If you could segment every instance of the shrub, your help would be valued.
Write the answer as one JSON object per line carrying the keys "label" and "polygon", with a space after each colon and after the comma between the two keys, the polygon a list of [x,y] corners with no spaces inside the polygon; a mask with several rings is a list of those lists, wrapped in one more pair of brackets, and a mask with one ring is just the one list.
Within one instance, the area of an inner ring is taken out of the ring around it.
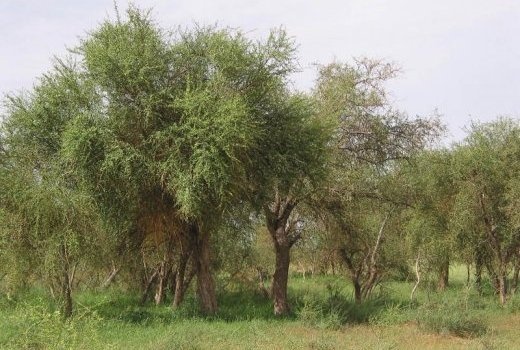
{"label": "shrub", "polygon": [[449,334],[460,337],[466,338],[477,337],[483,335],[487,332],[488,328],[487,324],[481,319],[474,315],[470,315],[466,310],[458,305],[448,304],[427,304],[419,309],[417,318],[420,328],[426,331],[442,334]]}

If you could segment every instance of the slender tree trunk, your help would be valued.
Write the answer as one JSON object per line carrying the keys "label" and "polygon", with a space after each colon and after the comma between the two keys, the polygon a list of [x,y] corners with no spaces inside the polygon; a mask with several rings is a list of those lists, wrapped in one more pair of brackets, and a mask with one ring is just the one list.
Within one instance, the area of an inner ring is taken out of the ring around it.
{"label": "slender tree trunk", "polygon": [[354,277],[356,278],[352,278],[353,285],[354,289],[354,294],[355,302],[360,305],[363,299],[362,296],[362,289],[361,284],[358,277]]}
{"label": "slender tree trunk", "polygon": [[482,294],[482,272],[484,263],[482,253],[479,248],[476,252],[475,261],[475,283],[477,290],[479,294]]}
{"label": "slender tree trunk", "polygon": [[439,268],[438,279],[438,283],[437,285],[438,291],[443,291],[448,287],[449,277],[449,260],[447,257],[442,263],[440,267]]}
{"label": "slender tree trunk", "polygon": [[289,314],[290,309],[287,298],[287,292],[288,276],[290,260],[290,246],[275,244],[276,261],[275,270],[273,277],[272,291],[272,295],[274,303],[274,314],[278,316]]}
{"label": "slender tree trunk", "polygon": [[197,275],[197,290],[200,306],[203,313],[208,315],[215,314],[217,310],[217,304],[215,287],[215,283],[211,271],[211,259],[209,238],[209,234],[200,232],[200,231],[196,224],[192,224],[192,231],[196,237],[195,250],[195,259]]}
{"label": "slender tree trunk", "polygon": [[106,289],[112,284],[120,270],[120,268],[116,268],[115,265],[113,265],[112,270],[110,274],[104,282],[101,287],[102,289]]}
{"label": "slender tree trunk", "polygon": [[151,291],[153,285],[157,279],[159,273],[157,269],[156,268],[146,282],[140,302],[140,305],[144,305],[146,302]]}
{"label": "slender tree trunk", "polygon": [[166,261],[162,261],[159,270],[158,278],[158,282],[154,299],[157,306],[163,303],[165,299],[167,286],[171,271],[171,265]]}
{"label": "slender tree trunk", "polygon": [[185,273],[187,265],[189,258],[189,253],[182,253],[179,261],[177,271],[175,278],[175,285],[174,298],[172,306],[175,308],[179,307],[182,302],[184,298],[184,294],[185,290],[184,286],[185,282]]}
{"label": "slender tree trunk", "polygon": [[71,293],[71,286],[72,282],[69,276],[70,271],[70,266],[66,248],[64,244],[62,244],[61,248],[62,262],[63,264],[61,286],[61,295],[63,304],[62,308],[64,317],[69,319],[72,315],[73,309],[73,305]]}
{"label": "slender tree trunk", "polygon": [[511,289],[512,293],[516,293],[518,286],[520,274],[520,263],[518,260],[519,259],[517,256],[517,261],[515,262],[513,270],[513,274],[512,278]]}
{"label": "slender tree trunk", "polygon": [[501,271],[499,274],[498,278],[499,282],[499,296],[501,305],[505,304],[507,300],[507,277],[505,273]]}
{"label": "slender tree trunk", "polygon": [[63,307],[63,314],[65,318],[69,318],[72,316],[73,306],[70,286],[69,279],[68,271],[64,268],[63,279],[62,289]]}
{"label": "slender tree trunk", "polygon": [[410,297],[411,301],[414,302],[415,298],[415,293],[419,285],[421,280],[420,267],[420,251],[417,256],[415,266],[416,282],[412,290]]}

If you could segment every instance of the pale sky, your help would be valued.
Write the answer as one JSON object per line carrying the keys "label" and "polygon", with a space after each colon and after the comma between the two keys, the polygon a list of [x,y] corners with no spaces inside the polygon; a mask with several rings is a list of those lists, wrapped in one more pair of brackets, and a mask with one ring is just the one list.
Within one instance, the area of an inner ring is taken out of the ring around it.
{"label": "pale sky", "polygon": [[[240,28],[254,37],[264,37],[270,28],[283,26],[299,45],[299,56],[303,71],[294,77],[295,85],[303,90],[312,88],[315,76],[314,63],[326,64],[334,60],[344,61],[361,56],[381,58],[398,63],[402,70],[401,76],[389,85],[395,104],[411,115],[429,115],[436,107],[451,131],[448,140],[460,140],[464,134],[461,128],[472,120],[488,121],[502,115],[520,118],[520,1],[516,0],[316,0],[215,0],[211,1],[193,0],[143,0],[132,2],[140,7],[153,8],[153,17],[164,27],[188,26],[194,23],[211,24]],[[74,1],[70,0],[0,0],[0,94],[31,88],[37,77],[50,68],[52,55],[64,56],[66,47],[73,47],[83,35],[107,17],[114,17],[113,0]],[[118,6],[122,12],[127,6],[127,0],[118,0]]]}

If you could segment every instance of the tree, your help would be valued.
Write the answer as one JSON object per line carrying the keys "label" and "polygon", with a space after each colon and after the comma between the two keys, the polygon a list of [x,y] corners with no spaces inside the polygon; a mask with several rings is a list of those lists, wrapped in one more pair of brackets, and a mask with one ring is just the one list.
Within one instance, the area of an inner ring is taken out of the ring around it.
{"label": "tree", "polygon": [[457,188],[452,224],[456,228],[463,232],[470,230],[476,237],[475,241],[483,243],[475,248],[490,252],[487,267],[502,305],[506,302],[508,291],[507,278],[511,264],[517,255],[520,244],[520,232],[515,222],[517,207],[516,195],[518,191],[517,187],[520,170],[518,162],[520,158],[520,126],[517,121],[503,118],[489,124],[474,124],[470,130],[468,137],[454,151],[455,180]]}
{"label": "tree", "polygon": [[[351,64],[333,63],[320,68],[314,96],[318,102],[318,112],[322,117],[333,121],[335,126],[334,137],[330,143],[332,156],[332,181],[324,193],[321,205],[328,226],[336,236],[340,255],[347,268],[355,288],[355,299],[359,302],[371,292],[380,275],[378,259],[387,222],[395,209],[409,204],[398,194],[392,193],[391,189],[396,183],[391,180],[399,162],[408,160],[435,140],[443,129],[436,117],[411,119],[405,114],[395,109],[388,99],[384,83],[395,76],[398,70],[391,64],[376,60],[360,59]],[[369,211],[379,218],[377,223],[367,221],[365,215]],[[371,238],[369,233],[378,233]]]}
{"label": "tree", "polygon": [[73,312],[72,293],[74,279],[79,263],[96,259],[101,228],[96,206],[79,179],[63,171],[61,138],[66,125],[73,117],[76,110],[90,108],[91,88],[82,82],[72,62],[57,61],[53,71],[42,77],[33,93],[19,96],[10,96],[7,102],[8,116],[2,125],[0,142],[2,150],[2,162],[0,166],[0,213],[2,244],[1,255],[9,262],[6,267],[21,274],[24,281],[29,281],[31,276],[38,276],[47,283],[53,293],[58,289],[63,303],[63,314],[69,318]]}
{"label": "tree", "polygon": [[[233,206],[250,197],[251,187],[269,181],[265,143],[278,116],[280,96],[285,96],[287,75],[293,70],[293,46],[283,31],[274,31],[265,42],[253,42],[237,31],[209,27],[177,32],[170,37],[150,19],[147,13],[130,7],[127,20],[107,21],[89,35],[75,51],[81,63],[79,70],[86,81],[95,87],[97,108],[87,113],[80,111],[68,126],[63,138],[66,159],[71,168],[90,184],[91,191],[103,209],[103,213],[120,231],[137,232],[137,236],[175,234],[179,241],[193,241],[192,257],[197,277],[197,290],[204,313],[214,313],[217,308],[214,283],[210,266],[211,254],[210,235],[230,213]],[[163,225],[156,221],[146,223],[147,219],[172,221],[171,225]],[[167,227],[175,232],[149,232],[150,227],[162,231]],[[259,164],[266,168],[259,172]]]}
{"label": "tree", "polygon": [[437,282],[437,290],[443,290],[448,286],[450,261],[454,256],[453,252],[457,249],[458,233],[451,230],[450,219],[453,208],[456,189],[453,179],[452,164],[452,155],[446,150],[435,150],[433,151],[425,151],[420,154],[410,163],[406,163],[401,166],[401,174],[406,180],[409,189],[410,205],[405,213],[405,227],[410,243],[410,248],[415,252],[415,256],[421,253],[423,264],[427,261],[428,268],[433,268],[438,277]]}

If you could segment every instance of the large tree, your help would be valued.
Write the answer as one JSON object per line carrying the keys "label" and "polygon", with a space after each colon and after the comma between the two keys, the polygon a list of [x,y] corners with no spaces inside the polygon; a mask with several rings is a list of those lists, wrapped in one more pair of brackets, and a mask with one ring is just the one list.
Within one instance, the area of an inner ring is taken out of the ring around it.
{"label": "large tree", "polygon": [[[256,42],[247,39],[241,32],[210,27],[176,32],[171,35],[161,29],[142,11],[131,8],[127,13],[128,18],[105,22],[85,38],[76,50],[81,74],[96,90],[97,108],[89,111],[78,110],[74,119],[67,127],[63,139],[66,157],[70,166],[88,182],[106,217],[111,218],[122,231],[135,232],[141,237],[153,234],[165,235],[169,232],[146,232],[150,230],[173,230],[175,235],[193,243],[193,258],[198,284],[197,289],[203,312],[210,313],[216,312],[215,284],[211,273],[210,234],[240,201],[251,198],[252,188],[259,188],[270,178],[267,152],[272,123],[277,123],[280,115],[280,96],[285,96],[287,75],[294,70],[292,43],[282,31],[274,31],[266,41]],[[169,220],[174,225],[161,225],[161,220]]]}

